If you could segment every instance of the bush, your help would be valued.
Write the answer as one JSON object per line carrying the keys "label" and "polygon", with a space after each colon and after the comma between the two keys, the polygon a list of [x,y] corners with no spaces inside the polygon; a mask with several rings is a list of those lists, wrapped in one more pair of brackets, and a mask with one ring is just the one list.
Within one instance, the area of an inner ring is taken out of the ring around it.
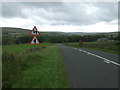
{"label": "bush", "polygon": [[82,47],[83,45],[83,43],[80,39],[79,43],[79,47]]}
{"label": "bush", "polygon": [[42,48],[46,48],[48,46],[42,46]]}

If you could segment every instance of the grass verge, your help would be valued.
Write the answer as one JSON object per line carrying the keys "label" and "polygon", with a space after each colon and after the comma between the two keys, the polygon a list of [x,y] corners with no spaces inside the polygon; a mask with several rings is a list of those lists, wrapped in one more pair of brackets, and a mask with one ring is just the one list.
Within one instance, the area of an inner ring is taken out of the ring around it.
{"label": "grass verge", "polygon": [[83,42],[83,46],[81,47],[79,47],[79,46],[78,42],[70,43],[65,43],[63,44],[71,47],[83,48],[85,48],[92,49],[106,52],[115,54],[119,54],[120,56],[120,44],[119,46],[120,42],[118,41],[100,41],[102,42],[98,41],[100,42]]}
{"label": "grass verge", "polygon": [[[6,59],[4,59],[3,68],[3,86],[4,88],[8,87],[15,88],[69,88],[69,84],[66,73],[63,62],[63,57],[62,59],[61,54],[58,47],[55,45],[49,45],[45,48],[40,50],[41,51],[36,51],[24,54],[19,54],[19,56],[17,52],[17,56],[13,54],[9,53],[10,55],[7,56],[11,56]],[[4,55],[6,55],[5,53]]]}
{"label": "grass verge", "polygon": [[50,46],[54,44],[51,43],[42,43],[38,45],[36,45],[24,44],[20,44],[8,45],[4,45],[3,44],[2,49],[3,53],[5,51],[12,53],[20,53],[28,49],[35,47],[46,46]]}

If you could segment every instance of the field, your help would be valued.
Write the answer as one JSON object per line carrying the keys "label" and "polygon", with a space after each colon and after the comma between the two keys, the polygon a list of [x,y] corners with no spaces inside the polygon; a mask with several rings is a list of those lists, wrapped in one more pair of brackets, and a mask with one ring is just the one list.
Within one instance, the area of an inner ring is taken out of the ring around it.
{"label": "field", "polygon": [[83,45],[81,46],[80,47],[78,42],[68,43],[64,43],[65,45],[73,47],[82,48],[86,48],[98,50],[112,53],[116,54],[120,54],[120,49],[119,51],[120,47],[119,45],[120,43],[119,41],[98,41],[94,42],[82,42]]}
{"label": "field", "polygon": [[[120,42],[116,41],[95,42],[82,42],[82,46],[77,42],[76,41],[83,39],[83,41],[86,40],[91,39],[88,37],[92,37],[92,40],[95,36],[94,35],[88,36],[85,35],[85,38],[84,35],[85,33],[80,32],[74,33],[54,32],[39,32],[41,33],[41,37],[37,38],[42,41],[39,42],[50,42],[48,43],[41,43],[40,45],[36,45],[24,44],[22,43],[29,43],[29,38],[31,41],[29,34],[30,30],[27,30],[19,28],[4,28],[6,27],[2,28],[3,32],[2,33],[3,38],[2,38],[4,42],[2,42],[2,71],[3,69],[2,78],[2,87],[5,88],[69,88],[70,86],[66,73],[65,66],[64,68],[63,58],[60,51],[58,45],[53,43],[63,43],[68,46],[80,48],[86,48],[104,51],[107,52],[118,54],[120,54],[119,46]],[[109,36],[114,35],[112,36],[117,38],[118,31],[114,33],[108,33],[105,35]],[[114,38],[112,39],[109,40],[118,40]],[[67,42],[71,42],[72,43],[67,43]],[[82,35],[82,37],[80,36],[78,35]]]}
{"label": "field", "polygon": [[57,45],[50,43],[41,43],[41,44],[36,46],[34,45],[25,44],[7,45],[3,46],[3,50],[2,59],[3,64],[2,65],[3,75],[2,79],[3,79],[2,87],[5,88],[68,88],[70,87],[68,81],[66,73],[63,62],[63,59],[60,51]]}

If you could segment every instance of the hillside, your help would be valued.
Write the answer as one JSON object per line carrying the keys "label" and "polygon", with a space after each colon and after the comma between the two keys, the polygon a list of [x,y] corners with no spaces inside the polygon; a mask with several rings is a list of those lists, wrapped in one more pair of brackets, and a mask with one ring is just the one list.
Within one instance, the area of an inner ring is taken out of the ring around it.
{"label": "hillside", "polygon": [[[2,27],[2,34],[16,33],[28,34],[31,30],[27,29],[18,28],[8,27]],[[45,35],[65,35],[69,36],[76,35],[92,35],[97,33],[91,33],[77,32],[42,32],[44,31],[40,32]]]}
{"label": "hillside", "polygon": [[[69,36],[76,35],[82,35],[80,36],[87,35],[99,35],[103,34],[104,35],[109,35],[107,36],[111,35],[116,36],[118,35],[118,32],[114,32],[102,33],[97,32],[99,33],[92,32],[94,33],[90,33],[78,32],[42,32],[44,31],[40,32],[42,35],[53,35],[57,36],[58,35],[65,35]],[[22,34],[24,35],[27,34],[25,35],[30,34],[28,33],[32,30],[19,28],[7,27],[2,27],[2,34],[17,34],[15,33],[22,35]]]}
{"label": "hillside", "polygon": [[2,27],[2,34],[15,33],[22,33],[26,34],[31,31],[27,29],[18,28],[6,27]]}

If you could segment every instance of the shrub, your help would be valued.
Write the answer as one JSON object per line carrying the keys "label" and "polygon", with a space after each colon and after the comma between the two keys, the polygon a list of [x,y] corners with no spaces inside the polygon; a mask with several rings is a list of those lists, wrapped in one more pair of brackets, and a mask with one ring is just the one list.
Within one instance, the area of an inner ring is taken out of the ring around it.
{"label": "shrub", "polygon": [[46,46],[42,46],[42,48],[46,48]]}
{"label": "shrub", "polygon": [[83,45],[83,43],[81,39],[79,42],[79,47],[82,47]]}

